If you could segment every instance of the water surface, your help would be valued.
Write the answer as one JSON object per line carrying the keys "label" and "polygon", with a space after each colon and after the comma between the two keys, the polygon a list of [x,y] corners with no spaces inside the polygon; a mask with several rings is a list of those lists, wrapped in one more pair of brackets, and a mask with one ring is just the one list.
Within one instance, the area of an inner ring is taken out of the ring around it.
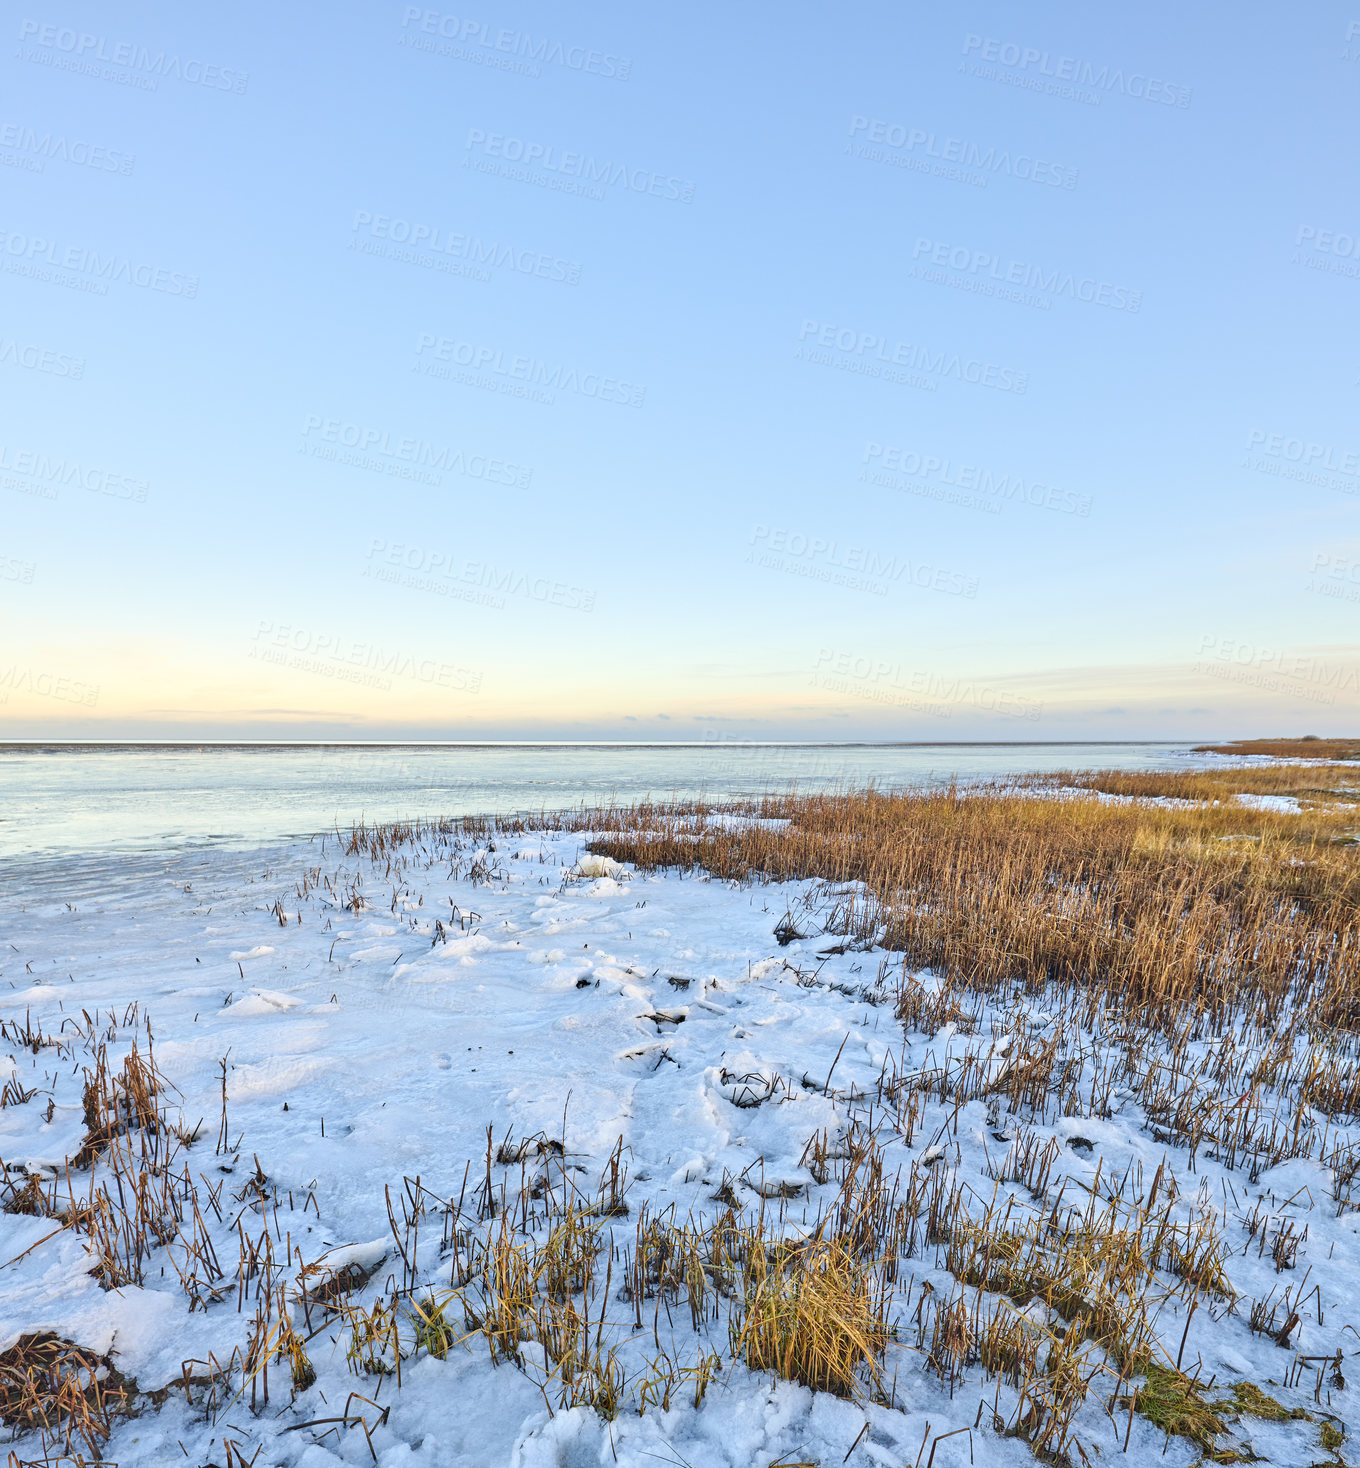
{"label": "water surface", "polygon": [[1190,744],[1142,743],[922,744],[526,744],[249,746],[0,745],[0,856],[215,846],[251,847],[349,826],[355,820],[566,810],[583,803],[662,797],[736,798],[790,785],[813,791],[872,781],[880,786],[943,785],[1060,768],[1185,769],[1216,760],[1192,754]]}

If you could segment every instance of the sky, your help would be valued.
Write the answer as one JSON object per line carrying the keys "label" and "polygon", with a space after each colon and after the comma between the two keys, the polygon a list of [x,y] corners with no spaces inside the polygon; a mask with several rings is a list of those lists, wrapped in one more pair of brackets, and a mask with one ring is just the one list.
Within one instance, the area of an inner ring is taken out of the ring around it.
{"label": "sky", "polygon": [[0,153],[0,739],[1071,739],[1354,733],[1360,702],[1360,208],[1357,203],[1360,6],[1014,6],[481,4],[462,11],[348,0],[290,15],[252,0],[230,7],[22,0],[5,8]]}

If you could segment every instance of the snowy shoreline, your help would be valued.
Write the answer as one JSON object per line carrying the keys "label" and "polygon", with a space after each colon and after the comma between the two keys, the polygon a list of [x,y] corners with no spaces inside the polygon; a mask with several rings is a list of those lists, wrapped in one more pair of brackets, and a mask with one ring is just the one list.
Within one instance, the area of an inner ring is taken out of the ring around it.
{"label": "snowy shoreline", "polygon": [[[187,1360],[226,1359],[248,1336],[250,1309],[238,1309],[230,1218],[248,1211],[257,1165],[276,1201],[246,1219],[273,1229],[299,1263],[373,1262],[370,1299],[401,1273],[399,1239],[387,1207],[406,1177],[445,1200],[476,1183],[489,1140],[552,1139],[584,1195],[604,1188],[612,1156],[626,1163],[628,1215],[603,1220],[615,1251],[632,1238],[639,1211],[712,1221],[731,1200],[797,1238],[835,1198],[837,1185],[808,1166],[809,1141],[878,1125],[885,1168],[913,1178],[948,1176],[984,1197],[1000,1187],[1032,1211],[1029,1192],[1002,1162],[1024,1140],[1052,1152],[1045,1183],[1082,1201],[1105,1179],[1171,1171],[1175,1214],[1187,1231],[1218,1208],[1227,1235],[1250,1210],[1306,1236],[1297,1273],[1283,1274],[1253,1246],[1222,1261],[1239,1306],[1210,1302],[1188,1321],[1169,1293],[1160,1335],[1209,1377],[1245,1379],[1322,1418],[1330,1400],[1309,1370],[1295,1389],[1283,1384],[1295,1361],[1354,1350],[1356,1226],[1331,1200],[1333,1177],[1319,1156],[1266,1168],[1255,1182],[1160,1132],[1128,1089],[1095,1113],[1018,1122],[982,1102],[927,1101],[905,1134],[889,1103],[961,1067],[1002,1079],[1024,1054],[1053,1042],[1094,1052],[1099,1037],[1064,1034],[1046,1005],[1019,997],[987,1005],[979,1023],[906,1030],[893,1013],[901,960],[879,950],[857,952],[816,930],[812,881],[737,887],[703,877],[630,873],[583,857],[589,834],[546,831],[471,840],[461,857],[394,867],[338,855],[335,837],[252,852],[182,852],[47,869],[13,891],[0,1016],[8,1025],[0,1076],[33,1095],[0,1111],[0,1149],[10,1182],[55,1181],[82,1144],[82,1073],[91,1061],[73,1026],[104,1035],[115,1063],[148,1038],[188,1128],[204,1119],[186,1163],[239,1201],[213,1226],[230,1288],[205,1308],[190,1310],[168,1247],[152,1253],[143,1282],[101,1289],[80,1235],[40,1216],[0,1215],[0,1352],[33,1331],[49,1331],[104,1353],[146,1393],[174,1382]],[[902,1463],[943,1437],[935,1463],[1034,1463],[1029,1447],[989,1426],[994,1395],[1003,1417],[1014,1392],[980,1376],[952,1392],[927,1368],[910,1312],[955,1290],[938,1244],[903,1262],[885,1368],[896,1406],[843,1400],[726,1362],[698,1409],[681,1394],[669,1412],[625,1408],[611,1424],[584,1406],[551,1411],[531,1367],[493,1366],[475,1339],[443,1360],[413,1353],[400,1385],[351,1372],[335,1330],[309,1344],[317,1381],[293,1400],[283,1384],[258,1417],[241,1402],[211,1423],[179,1395],[116,1425],[104,1455],[117,1463],[221,1462],[228,1433],[271,1463],[324,1466],[372,1459],[385,1465],[695,1464]],[[1132,1413],[1110,1421],[1091,1398],[1082,1439],[1118,1453],[1128,1430],[1132,1461],[1193,1462],[1199,1452]],[[1247,1304],[1306,1277],[1310,1290],[1288,1350],[1247,1328]],[[1316,1461],[1316,1428],[1255,1420],[1236,1434],[1278,1464]],[[606,1326],[629,1373],[654,1354],[653,1329],[631,1330],[632,1308],[611,1301]],[[360,1430],[298,1425],[337,1416],[350,1391],[378,1401]],[[415,1271],[423,1288],[449,1285],[449,1265],[432,1246]],[[514,1211],[525,1167],[494,1162],[494,1183]],[[704,1350],[683,1309],[655,1341]],[[780,944],[773,931],[787,911],[813,936]],[[20,1025],[67,1043],[20,1049]],[[225,1142],[214,1152],[226,1056]],[[1352,1134],[1330,1125],[1333,1158]],[[721,1321],[710,1344],[725,1353]]]}

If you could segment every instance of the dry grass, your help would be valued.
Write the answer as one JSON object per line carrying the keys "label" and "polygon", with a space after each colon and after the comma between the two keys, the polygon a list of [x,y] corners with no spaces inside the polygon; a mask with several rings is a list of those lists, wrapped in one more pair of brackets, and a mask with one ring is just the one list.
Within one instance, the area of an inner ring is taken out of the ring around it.
{"label": "dry grass", "polygon": [[743,1358],[753,1371],[768,1371],[811,1388],[851,1398],[863,1392],[865,1376],[881,1387],[878,1362],[889,1335],[882,1292],[875,1289],[872,1273],[840,1242],[767,1249],[754,1240],[748,1246],[744,1314],[732,1331],[732,1355]]}
{"label": "dry grass", "polygon": [[[1153,1026],[1190,1006],[1222,1023],[1247,1011],[1276,1022],[1287,1010],[1304,1011],[1330,1026],[1353,1028],[1360,1020],[1360,861],[1352,844],[1355,815],[1330,803],[1296,814],[1224,804],[1223,776],[1096,774],[1052,777],[1046,788],[1072,783],[1117,794],[1171,796],[1188,803],[1178,806],[1041,798],[1046,785],[962,790],[770,797],[749,807],[749,814],[786,823],[713,823],[702,808],[643,806],[581,817],[597,831],[593,850],[647,869],[705,870],[730,881],[820,879],[825,900],[818,917],[825,930],[901,952],[908,968],[930,968],[986,993],[1017,979],[1035,988],[1053,983],[1106,996]],[[1286,793],[1299,777],[1322,790],[1332,772],[1284,768],[1249,772],[1252,783]]]}
{"label": "dry grass", "polygon": [[0,1354],[0,1418],[13,1429],[39,1434],[47,1448],[70,1457],[82,1451],[98,1462],[116,1418],[134,1411],[135,1383],[128,1383],[105,1357],[47,1332],[22,1335],[18,1342]]}
{"label": "dry grass", "polygon": [[1221,745],[1197,746],[1195,752],[1209,752],[1232,756],[1262,756],[1278,758],[1297,758],[1315,760],[1342,760],[1360,757],[1360,740],[1304,736],[1299,738],[1264,739],[1236,741]]}
{"label": "dry grass", "polygon": [[1344,834],[1346,822],[1354,819],[1354,812],[1336,810],[1337,805],[1353,805],[1360,800],[1360,768],[1336,763],[1241,766],[1190,772],[1062,771],[1028,782],[1040,789],[1057,785],[1133,798],[1158,798],[1224,804],[1240,813],[1243,807],[1231,803],[1238,794],[1285,796],[1296,800],[1311,814],[1332,815],[1313,831],[1318,840],[1334,839],[1339,824]]}

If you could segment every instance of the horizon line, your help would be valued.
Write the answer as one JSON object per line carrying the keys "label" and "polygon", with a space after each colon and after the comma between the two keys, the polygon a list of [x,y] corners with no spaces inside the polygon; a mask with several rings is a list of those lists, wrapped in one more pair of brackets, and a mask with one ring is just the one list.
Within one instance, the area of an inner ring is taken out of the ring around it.
{"label": "horizon line", "polygon": [[[0,750],[52,748],[83,749],[151,748],[172,749],[243,748],[313,749],[340,748],[690,748],[722,750],[737,747],[807,748],[899,748],[1116,746],[1132,744],[1173,745],[1196,743],[1190,739],[1125,738],[1117,739],[912,741],[906,740],[745,740],[702,741],[580,740],[547,739],[525,740],[371,740],[309,740],[297,741],[230,739],[121,740],[75,739],[0,739]],[[1220,743],[1252,742],[1227,739]]]}

